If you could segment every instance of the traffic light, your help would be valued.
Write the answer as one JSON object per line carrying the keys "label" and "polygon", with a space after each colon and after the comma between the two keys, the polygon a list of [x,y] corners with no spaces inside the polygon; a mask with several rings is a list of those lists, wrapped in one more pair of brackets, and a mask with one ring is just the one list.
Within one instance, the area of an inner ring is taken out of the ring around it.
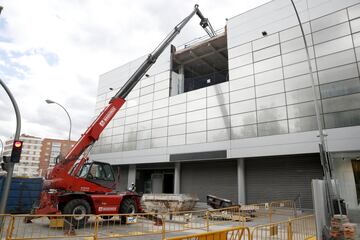
{"label": "traffic light", "polygon": [[1,164],[1,168],[5,171],[7,171],[7,165],[9,164],[10,160],[10,156],[3,156],[3,162]]}
{"label": "traffic light", "polygon": [[10,161],[14,163],[18,163],[20,160],[20,158],[22,150],[23,142],[18,140],[17,140],[13,142],[13,146],[11,156]]}

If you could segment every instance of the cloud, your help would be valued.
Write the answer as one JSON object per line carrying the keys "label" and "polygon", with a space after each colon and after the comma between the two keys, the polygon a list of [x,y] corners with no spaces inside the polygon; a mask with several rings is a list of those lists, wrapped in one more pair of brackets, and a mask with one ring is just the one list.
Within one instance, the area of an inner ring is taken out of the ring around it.
{"label": "cloud", "polygon": [[[43,101],[48,98],[60,103],[66,107],[71,115],[73,122],[73,138],[77,139],[83,131],[87,128],[94,116],[96,96],[99,75],[132,60],[144,55],[153,50],[158,44],[177,23],[190,13],[197,1],[204,15],[209,18],[214,28],[222,28],[226,23],[225,19],[267,1],[263,0],[242,2],[233,0],[225,0],[221,2],[215,0],[185,1],[175,0],[171,1],[161,0],[145,1],[113,0],[103,1],[89,0],[85,1],[79,0],[50,1],[32,0],[25,1],[15,0],[6,0],[2,2],[4,8],[0,17],[0,77],[5,81],[15,97],[21,111],[22,119],[22,132],[42,137],[61,138],[67,138],[68,132],[68,120],[62,109],[55,105],[48,105]],[[4,92],[0,91],[0,138],[4,139],[10,137],[15,129],[13,109]],[[174,43],[179,45],[205,33],[198,25],[199,20],[195,17],[185,28]]]}

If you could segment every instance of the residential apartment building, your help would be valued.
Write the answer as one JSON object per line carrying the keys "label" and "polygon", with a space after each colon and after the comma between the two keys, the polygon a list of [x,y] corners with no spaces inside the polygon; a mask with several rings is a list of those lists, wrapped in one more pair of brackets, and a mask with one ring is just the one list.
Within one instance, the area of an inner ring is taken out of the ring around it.
{"label": "residential apartment building", "polygon": [[[241,203],[267,202],[271,200],[300,198],[302,208],[312,208],[311,179],[323,179],[323,174],[318,152],[318,135],[313,93],[303,39],[291,2],[287,0],[275,0],[251,10],[228,19],[225,30],[214,38],[206,39],[181,48],[169,47],[127,97],[127,102],[107,127],[93,149],[92,159],[107,162],[117,166],[123,188],[135,181],[139,192],[194,193],[204,202],[207,194],[217,195]],[[352,210],[360,207],[360,83],[359,77],[360,59],[360,5],[358,0],[300,0],[295,1],[302,20],[310,53],[316,92],[326,133],[326,140],[333,164],[335,177],[338,181],[341,196]],[[101,75],[97,92],[96,115],[105,107],[113,95],[109,88],[119,89],[145,58],[143,57]]]}
{"label": "residential apartment building", "polygon": [[[42,143],[42,139],[40,138],[24,134],[20,135],[20,139],[23,143],[22,151],[20,161],[19,163],[15,164],[13,175],[15,176],[34,177],[40,176],[38,174],[40,159],[40,155]],[[10,156],[11,154],[13,143],[13,139],[5,141],[4,153],[2,154],[5,156]]]}
{"label": "residential apartment building", "polygon": [[[68,153],[70,149],[75,143],[75,141],[63,140],[59,139],[41,138],[24,134],[20,135],[20,140],[23,141],[23,146],[20,161],[19,163],[15,164],[13,175],[15,176],[32,177],[45,177],[49,169],[55,166],[57,156],[64,157]],[[12,151],[13,139],[5,141],[3,156],[10,156]],[[1,170],[0,174],[5,174],[7,173]]]}
{"label": "residential apartment building", "polygon": [[56,139],[44,138],[42,142],[41,152],[40,155],[39,174],[40,176],[45,177],[49,170],[55,166],[57,157],[59,159],[60,159],[66,156],[66,155],[74,144],[77,142],[73,141],[57,139]]}

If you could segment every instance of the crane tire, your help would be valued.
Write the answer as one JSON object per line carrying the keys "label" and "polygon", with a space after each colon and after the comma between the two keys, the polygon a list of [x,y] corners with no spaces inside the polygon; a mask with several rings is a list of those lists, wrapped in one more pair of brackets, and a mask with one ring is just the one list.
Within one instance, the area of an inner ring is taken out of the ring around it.
{"label": "crane tire", "polygon": [[[126,198],[121,202],[120,209],[120,214],[129,214],[136,213],[138,209],[137,210],[137,206],[134,200],[130,198]],[[126,223],[126,216],[122,216],[121,219],[121,223],[124,224]]]}
{"label": "crane tire", "polygon": [[69,216],[65,217],[65,224],[67,224],[74,228],[80,228],[85,226],[89,217],[85,215],[87,215],[91,213],[91,209],[90,205],[87,200],[81,199],[73,199],[66,204],[63,211],[64,214],[69,214],[74,215],[76,216]]}

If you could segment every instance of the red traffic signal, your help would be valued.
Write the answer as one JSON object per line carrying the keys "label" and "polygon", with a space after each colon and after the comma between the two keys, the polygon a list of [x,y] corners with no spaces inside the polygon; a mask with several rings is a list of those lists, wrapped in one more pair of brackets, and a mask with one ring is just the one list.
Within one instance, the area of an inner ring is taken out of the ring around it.
{"label": "red traffic signal", "polygon": [[18,140],[16,141],[14,141],[11,155],[11,162],[18,163],[20,160],[22,150],[23,142]]}
{"label": "red traffic signal", "polygon": [[14,143],[14,147],[18,148],[22,147],[22,141],[15,141]]}

